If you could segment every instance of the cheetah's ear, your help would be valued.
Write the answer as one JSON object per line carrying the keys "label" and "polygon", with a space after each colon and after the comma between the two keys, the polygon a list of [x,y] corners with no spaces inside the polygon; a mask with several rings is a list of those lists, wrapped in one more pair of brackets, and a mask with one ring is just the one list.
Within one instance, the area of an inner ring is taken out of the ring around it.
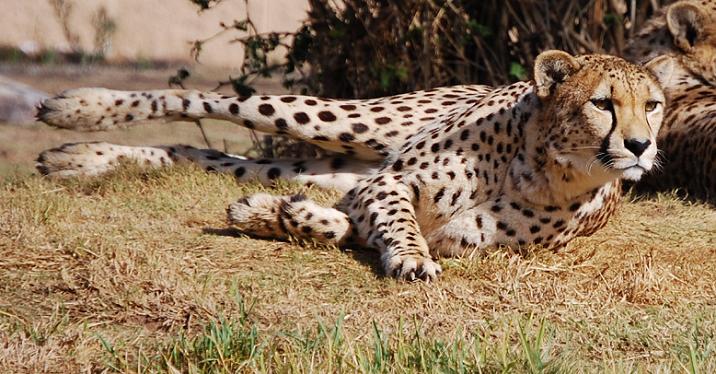
{"label": "cheetah's ear", "polygon": [[662,87],[666,87],[671,85],[671,80],[674,75],[674,68],[676,63],[674,60],[674,58],[668,55],[662,55],[654,58],[647,62],[644,66],[654,74]]}
{"label": "cheetah's ear", "polygon": [[668,28],[673,37],[674,44],[683,51],[688,51],[693,48],[697,41],[703,37],[703,22],[704,16],[699,8],[694,4],[685,2],[681,2],[673,5],[668,9],[666,17]]}
{"label": "cheetah's ear", "polygon": [[551,95],[556,85],[565,81],[567,77],[577,71],[580,67],[579,62],[572,56],[565,52],[557,50],[549,50],[538,55],[535,61],[534,74],[537,90],[537,95],[543,99]]}

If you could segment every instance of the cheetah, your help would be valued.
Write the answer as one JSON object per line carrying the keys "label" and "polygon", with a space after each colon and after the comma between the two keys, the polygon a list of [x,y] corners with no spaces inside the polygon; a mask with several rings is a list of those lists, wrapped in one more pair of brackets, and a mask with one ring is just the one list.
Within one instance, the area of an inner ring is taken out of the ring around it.
{"label": "cheetah", "polygon": [[664,74],[665,79],[661,81],[668,103],[664,123],[657,137],[657,141],[664,163],[663,168],[646,176],[636,185],[639,189],[648,191],[681,189],[691,197],[716,202],[716,0],[690,0],[677,2],[667,7],[653,17],[631,41],[626,51],[626,56],[631,62],[644,63],[658,57],[662,59],[668,74]]}
{"label": "cheetah", "polygon": [[[590,235],[604,225],[615,210],[621,195],[620,179],[636,180],[653,168],[656,154],[656,136],[662,123],[665,98],[655,75],[663,70],[658,62],[641,67],[612,56],[590,55],[575,57],[561,51],[545,51],[536,58],[534,80],[496,88],[484,86],[457,86],[370,100],[336,100],[295,96],[229,97],[211,93],[175,90],[128,92],[94,89],[74,90],[44,102],[38,117],[51,125],[82,130],[94,130],[126,126],[138,120],[163,117],[220,118],[264,132],[286,134],[353,157],[349,160],[336,158],[308,161],[243,160],[215,151],[198,159],[200,150],[161,148],[144,149],[145,160],[191,157],[206,169],[230,172],[242,179],[249,173],[266,183],[282,177],[306,182],[336,184],[346,193],[335,207],[323,207],[301,196],[252,195],[231,204],[227,210],[229,222],[241,231],[258,237],[280,239],[292,237],[343,246],[353,245],[378,249],[385,273],[398,279],[434,281],[442,271],[436,257],[457,256],[501,246],[516,247],[533,244],[556,250],[578,236]],[[101,145],[85,145],[71,152],[110,158],[127,152],[116,148],[110,156]],[[346,173],[344,182],[327,181],[336,173]]]}

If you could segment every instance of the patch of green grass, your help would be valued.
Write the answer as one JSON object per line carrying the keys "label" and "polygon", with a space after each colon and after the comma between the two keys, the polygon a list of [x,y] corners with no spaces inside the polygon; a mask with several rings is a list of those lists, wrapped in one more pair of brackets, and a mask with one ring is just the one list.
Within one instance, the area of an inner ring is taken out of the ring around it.
{"label": "patch of green grass", "polygon": [[408,328],[402,318],[393,326],[381,326],[374,321],[361,339],[347,333],[343,327],[345,316],[341,315],[330,326],[318,320],[310,331],[261,331],[246,314],[236,320],[228,320],[222,317],[207,324],[202,332],[191,337],[182,334],[162,344],[154,350],[116,350],[112,344],[101,338],[105,353],[107,367],[120,372],[165,372],[212,373],[255,372],[260,373],[283,372],[438,373],[506,373],[629,372],[683,372],[692,373],[711,372],[715,366],[711,342],[708,347],[690,342],[684,350],[677,345],[661,359],[651,363],[643,357],[609,361],[608,357],[595,361],[577,355],[568,347],[560,347],[555,341],[558,332],[545,320],[537,321],[530,316],[507,318],[501,328],[471,332],[455,331],[454,336],[441,338],[429,335],[420,329],[418,321],[413,321]]}
{"label": "patch of green grass", "polygon": [[494,345],[488,335],[458,333],[455,337],[444,339],[426,336],[421,332],[417,321],[413,321],[412,328],[405,328],[402,318],[396,328],[385,328],[372,321],[369,337],[357,341],[346,335],[343,325],[345,316],[341,315],[330,326],[318,321],[310,331],[260,331],[244,311],[235,321],[221,317],[208,323],[202,332],[191,337],[181,334],[160,346],[158,350],[132,351],[116,349],[114,344],[98,337],[105,351],[106,365],[111,369],[122,372],[178,372],[203,373],[226,372],[342,372],[385,373],[406,372],[439,373],[515,372],[536,373],[560,372],[561,360],[550,348],[545,335],[546,324],[543,320],[536,327],[531,320],[511,323],[513,336]]}

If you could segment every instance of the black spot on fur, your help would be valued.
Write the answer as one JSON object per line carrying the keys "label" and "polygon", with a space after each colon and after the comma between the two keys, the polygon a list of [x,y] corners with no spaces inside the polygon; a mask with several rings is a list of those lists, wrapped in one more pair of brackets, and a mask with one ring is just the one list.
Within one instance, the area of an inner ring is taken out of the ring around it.
{"label": "black spot on fur", "polygon": [[267,177],[272,180],[277,178],[280,177],[281,173],[281,170],[278,168],[274,167],[274,168],[269,169],[267,173]]}
{"label": "black spot on fur", "polygon": [[229,110],[231,114],[236,115],[239,113],[239,108],[238,104],[234,103],[233,103],[229,106]]}
{"label": "black spot on fur", "polygon": [[283,131],[284,130],[288,129],[288,125],[285,119],[281,118],[279,118],[275,120],[275,125],[278,129]]}
{"label": "black spot on fur", "polygon": [[367,132],[370,129],[365,124],[361,123],[354,123],[353,125],[352,123],[352,128],[355,133],[359,134]]}
{"label": "black spot on fur", "polygon": [[297,194],[292,196],[291,196],[289,200],[292,203],[304,201],[308,198],[305,195],[301,194]]}
{"label": "black spot on fur", "polygon": [[266,103],[260,105],[258,109],[261,114],[265,116],[269,116],[274,115],[275,111],[274,107],[270,104]]}
{"label": "black spot on fur", "polygon": [[391,120],[389,117],[380,117],[375,120],[375,122],[379,125],[383,125],[388,123],[392,121]]}
{"label": "black spot on fur", "polygon": [[434,199],[433,199],[435,203],[438,203],[442,198],[444,195],[445,191],[445,187],[443,187],[435,194]]}
{"label": "black spot on fur", "polygon": [[306,113],[302,112],[297,112],[293,116],[297,123],[302,124],[306,124],[310,122],[310,118]]}
{"label": "black spot on fur", "polygon": [[335,115],[332,112],[328,111],[322,111],[318,113],[318,115],[319,119],[325,122],[332,122],[336,120],[337,119]]}
{"label": "black spot on fur", "polygon": [[354,140],[356,138],[351,134],[346,132],[339,134],[339,140],[343,142],[350,142]]}

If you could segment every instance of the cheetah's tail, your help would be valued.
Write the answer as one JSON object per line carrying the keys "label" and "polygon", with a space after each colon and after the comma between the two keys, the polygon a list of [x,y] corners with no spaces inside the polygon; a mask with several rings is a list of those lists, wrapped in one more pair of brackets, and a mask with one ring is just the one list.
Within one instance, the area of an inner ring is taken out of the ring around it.
{"label": "cheetah's tail", "polygon": [[270,134],[284,134],[297,140],[306,141],[333,152],[350,154],[364,160],[381,160],[388,154],[389,142],[376,140],[376,132],[381,126],[370,127],[375,123],[382,124],[392,121],[387,115],[380,103],[367,100],[333,100],[299,95],[238,97],[221,95],[217,93],[185,90],[121,91],[98,88],[82,88],[67,91],[56,97],[45,100],[38,108],[37,119],[53,126],[83,131],[97,131],[130,126],[147,119],[162,119],[166,120],[211,118],[229,121],[247,128]]}
{"label": "cheetah's tail", "polygon": [[[80,88],[65,91],[58,96],[44,100],[38,107],[36,116],[38,120],[57,127],[82,131],[100,131],[129,126],[139,121],[150,119],[175,119],[189,116],[188,109],[183,106],[184,100],[193,95],[198,95],[198,92],[181,90],[162,90],[141,92],[119,91],[102,88]],[[221,96],[212,93],[207,95],[210,99],[215,100]]]}

